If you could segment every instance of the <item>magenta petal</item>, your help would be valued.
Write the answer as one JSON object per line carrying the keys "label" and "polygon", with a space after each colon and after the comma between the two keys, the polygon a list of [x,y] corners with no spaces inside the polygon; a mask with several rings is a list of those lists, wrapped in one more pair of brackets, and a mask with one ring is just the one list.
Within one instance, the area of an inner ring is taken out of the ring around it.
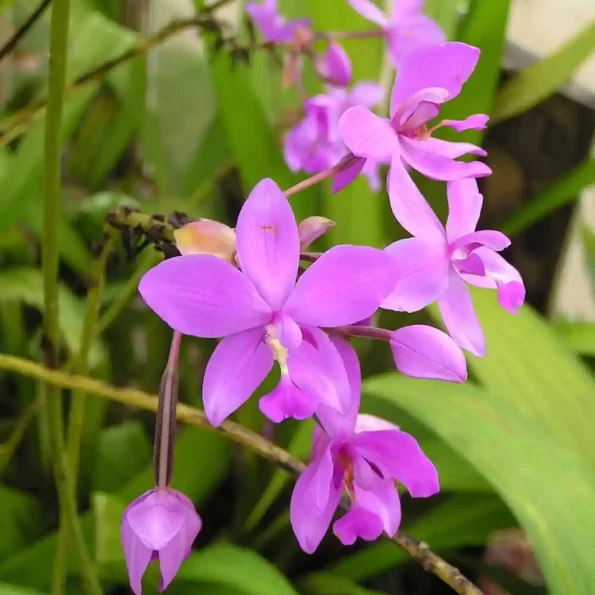
{"label": "magenta petal", "polygon": [[492,230],[483,230],[479,231],[476,231],[459,238],[452,244],[454,248],[475,247],[483,246],[495,251],[501,251],[510,246],[511,242],[507,236],[500,232]]}
{"label": "magenta petal", "polygon": [[359,434],[353,439],[352,443],[358,454],[379,468],[387,479],[392,478],[397,480],[405,486],[412,497],[428,497],[435,494],[439,491],[439,485],[437,472],[433,464],[423,452],[414,438],[405,432],[389,430],[374,432],[366,432]]}
{"label": "magenta petal", "polygon": [[363,508],[356,503],[351,505],[350,510],[334,523],[333,528],[334,533],[343,545],[353,545],[357,539],[359,537],[366,541],[374,541],[382,534],[384,527],[381,519],[378,515]]}
{"label": "magenta petal", "polygon": [[448,283],[449,260],[446,251],[446,243],[428,243],[416,237],[404,240],[398,241],[388,246],[385,251],[393,257],[397,280],[394,289],[381,305],[382,308],[398,311],[413,312],[420,310],[437,299],[446,288]]}
{"label": "magenta petal", "polygon": [[466,362],[462,352],[453,339],[438,329],[424,325],[413,325],[396,330],[392,334],[390,344],[396,367],[403,374],[415,378],[442,380],[452,382],[464,382],[467,377]]}
{"label": "magenta petal", "polygon": [[351,105],[356,106],[374,107],[382,101],[384,97],[384,87],[380,84],[365,82],[359,82],[354,85],[350,91],[348,99]]}
{"label": "magenta petal", "polygon": [[289,202],[283,193],[272,180],[266,179],[258,183],[250,194],[243,206],[237,221],[236,232],[237,258],[243,271],[251,280],[265,301],[275,310],[280,309],[295,283],[299,261],[300,244],[297,224]]}
{"label": "magenta petal", "polygon": [[383,480],[378,477],[372,490],[363,490],[356,483],[355,488],[356,498],[360,505],[367,510],[376,514],[381,520],[384,531],[390,536],[394,536],[398,529],[401,521],[401,505],[398,492],[392,480]]}
{"label": "magenta petal", "polygon": [[520,273],[499,254],[488,248],[483,246],[474,250],[473,255],[478,256],[482,260],[485,270],[485,277],[463,274],[463,279],[468,283],[477,287],[493,289],[496,289],[498,283],[505,283],[516,282],[523,284]]}
{"label": "magenta petal", "polygon": [[431,145],[427,141],[410,139],[400,136],[402,159],[413,168],[429,178],[442,181],[449,181],[471,177],[475,178],[489,176],[492,172],[488,166],[478,161],[466,162],[458,161],[431,150]]}
{"label": "magenta petal", "polygon": [[366,159],[360,158],[355,161],[355,163],[349,167],[338,172],[333,178],[331,189],[332,193],[337,193],[352,182],[362,171],[366,163]]}
{"label": "magenta petal", "polygon": [[395,277],[393,259],[383,251],[364,246],[351,246],[346,245],[333,247],[325,253],[304,272],[287,302],[284,309],[298,323],[321,327],[336,327],[350,324],[372,315],[394,287]]}
{"label": "magenta petal", "polygon": [[444,120],[439,124],[442,126],[447,126],[453,128],[455,131],[460,132],[467,130],[481,130],[486,128],[489,118],[489,116],[482,114],[474,114],[462,120]]}
{"label": "magenta petal", "polygon": [[[341,481],[343,473],[339,470],[333,470],[338,476],[334,478],[332,473],[330,477],[322,474],[318,477],[321,471],[319,461],[325,456],[323,452],[322,458],[313,460],[302,473],[295,484],[290,503],[290,519],[292,527],[300,546],[304,552],[311,554],[316,550],[330,525],[334,513],[339,503],[342,490]],[[327,481],[329,486],[329,496],[324,510],[319,511],[316,504],[318,491],[317,487],[322,481]],[[327,469],[324,465],[322,471],[326,473]]]}
{"label": "magenta petal", "polygon": [[173,580],[177,573],[188,552],[186,548],[183,534],[179,534],[164,548],[159,553],[160,576],[159,591],[163,592]]}
{"label": "magenta petal", "polygon": [[449,209],[446,227],[447,238],[450,243],[461,237],[467,235],[475,231],[480,215],[483,201],[483,197],[479,192],[476,179],[471,178],[467,178],[447,183],[447,189],[448,205]]}
{"label": "magenta petal", "polygon": [[205,413],[210,424],[217,427],[233,412],[247,400],[266,377],[273,365],[273,357],[270,349],[263,341],[264,333],[263,329],[255,329],[228,336],[219,343],[208,362],[204,375],[203,386],[203,401]]}
{"label": "magenta petal", "polygon": [[430,137],[419,141],[413,141],[419,143],[420,149],[437,154],[450,159],[455,159],[464,155],[470,154],[485,157],[488,153],[482,148],[473,144],[465,142],[454,142]]}
{"label": "magenta petal", "polygon": [[356,435],[363,432],[367,432],[383,430],[399,430],[399,427],[392,423],[370,414],[358,414],[356,420],[355,431]]}
{"label": "magenta petal", "polygon": [[278,338],[284,348],[288,349],[298,348],[302,341],[302,332],[298,324],[288,316],[283,314],[278,317],[276,322],[276,326],[278,333]]}
{"label": "magenta petal", "polygon": [[351,64],[348,56],[340,44],[334,42],[330,42],[325,53],[316,59],[316,69],[319,76],[326,81],[339,86],[345,86],[349,84],[351,77]]}
{"label": "magenta petal", "polygon": [[412,235],[422,238],[439,238],[444,237],[444,229],[441,223],[407,172],[400,157],[396,156],[391,163],[388,178],[388,191],[391,209],[395,217],[402,227]]}
{"label": "magenta petal", "polygon": [[482,358],[485,354],[485,341],[482,329],[474,311],[470,293],[463,280],[456,271],[452,270],[450,276],[449,287],[438,300],[438,305],[442,319],[450,335],[459,346],[477,356]]}
{"label": "magenta petal", "polygon": [[422,47],[404,55],[400,62],[398,75],[392,91],[390,111],[391,117],[401,104],[421,89],[429,87],[440,87],[446,89],[449,93],[449,100],[454,98],[460,93],[462,86],[471,75],[479,58],[480,51],[476,48],[459,42],[448,42],[439,44]]}
{"label": "magenta petal", "polygon": [[479,276],[486,276],[486,271],[485,266],[481,258],[474,253],[473,253],[463,260],[454,260],[453,264],[458,272],[462,274],[467,274]]}
{"label": "magenta petal", "polygon": [[389,121],[376,115],[367,108],[362,106],[355,106],[346,110],[339,119],[339,135],[347,147],[354,155],[379,161],[389,160],[398,149],[397,136]]}
{"label": "magenta petal", "polygon": [[263,300],[247,277],[230,264],[212,255],[188,255],[165,260],[147,272],[140,281],[139,291],[147,305],[173,329],[183,334],[209,338],[216,338],[266,324],[270,321],[272,314],[270,308]]}
{"label": "magenta petal", "polygon": [[391,28],[388,40],[388,49],[390,58],[393,65],[398,68],[404,56],[409,53],[421,47],[440,43],[444,41],[444,34],[441,28],[430,18],[422,14],[418,14],[411,16],[402,18]]}
{"label": "magenta petal", "polygon": [[125,512],[121,525],[120,532],[122,545],[124,552],[127,570],[129,578],[130,586],[135,595],[141,595],[142,591],[142,577],[151,559],[153,550],[145,545],[136,535],[127,522]]}
{"label": "magenta petal", "polygon": [[366,19],[372,22],[382,28],[388,25],[388,20],[384,13],[370,0],[348,0],[350,6],[357,12]]}
{"label": "magenta petal", "polygon": [[289,418],[293,418],[299,420],[303,420],[312,416],[318,404],[318,397],[307,393],[296,387],[288,376],[282,374],[279,384],[268,394],[262,397],[259,401],[259,406],[260,410],[267,418],[276,423],[279,423]]}
{"label": "magenta petal", "polygon": [[518,314],[517,309],[521,307],[524,303],[525,297],[525,287],[521,282],[514,281],[506,283],[498,283],[498,303],[503,309],[512,314]]}

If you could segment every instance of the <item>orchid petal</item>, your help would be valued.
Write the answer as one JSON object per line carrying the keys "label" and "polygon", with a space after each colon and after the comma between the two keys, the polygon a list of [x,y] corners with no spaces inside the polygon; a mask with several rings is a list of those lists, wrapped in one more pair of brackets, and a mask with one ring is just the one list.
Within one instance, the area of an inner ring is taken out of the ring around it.
{"label": "orchid petal", "polygon": [[380,177],[379,167],[381,163],[371,160],[372,159],[367,159],[362,170],[363,175],[368,179],[368,184],[372,192],[377,192],[381,190],[382,184]]}
{"label": "orchid petal", "polygon": [[316,216],[312,216],[305,219],[299,223],[298,228],[300,243],[300,250],[303,251],[332,227],[337,224],[333,221],[324,217]]}
{"label": "orchid petal", "polygon": [[288,375],[282,375],[278,386],[259,400],[259,409],[267,418],[275,423],[279,423],[289,418],[293,418],[299,420],[303,420],[312,416],[318,404],[318,398],[301,390],[295,386]]}
{"label": "orchid petal", "polygon": [[359,537],[366,541],[374,541],[382,534],[384,526],[381,518],[376,514],[355,503],[351,505],[349,511],[336,521],[333,526],[333,532],[343,545],[353,545],[357,539]]}
{"label": "orchid petal", "polygon": [[485,265],[481,259],[477,254],[473,253],[463,260],[453,260],[453,264],[458,272],[462,274],[466,273],[471,275],[484,276],[486,275]]}
{"label": "orchid petal", "polygon": [[462,162],[441,154],[432,150],[437,144],[422,140],[416,140],[400,136],[401,153],[404,161],[428,178],[443,181],[449,181],[471,177],[484,177],[492,173],[488,166],[478,161]]}
{"label": "orchid petal", "polygon": [[445,244],[430,243],[418,238],[411,238],[399,241],[388,246],[385,251],[393,257],[396,276],[396,283],[392,292],[381,304],[382,308],[398,311],[415,312],[425,307],[437,299],[446,288],[448,283],[448,272],[450,265]]}
{"label": "orchid petal", "polygon": [[452,243],[452,248],[461,248],[470,247],[473,249],[482,246],[486,247],[497,252],[501,251],[510,246],[511,242],[507,236],[500,232],[492,230],[481,230],[470,233],[464,236],[460,237]]}
{"label": "orchid petal", "polygon": [[347,325],[372,315],[393,288],[395,279],[393,258],[382,251],[366,246],[351,246],[346,245],[333,247],[325,253],[304,272],[287,302],[284,309],[297,323],[321,327],[333,327]]}
{"label": "orchid petal", "polygon": [[403,18],[391,28],[388,38],[387,48],[391,62],[395,67],[399,67],[404,56],[422,47],[442,43],[445,37],[443,32],[439,25],[430,18],[422,14],[419,14]]}
{"label": "orchid petal", "polygon": [[463,280],[456,271],[451,270],[448,289],[442,294],[438,301],[439,310],[443,321],[450,335],[459,346],[480,358],[485,355],[485,341],[483,332],[475,313],[469,291]]}
{"label": "orchid petal", "polygon": [[176,230],[173,232],[175,243],[181,255],[198,254],[211,254],[229,262],[235,264],[235,244],[236,238],[234,230],[228,226],[219,222],[206,219],[202,219],[197,221],[193,221]]}
{"label": "orchid petal", "polygon": [[211,425],[217,427],[233,412],[237,409],[248,399],[270,372],[273,364],[273,358],[270,348],[263,342],[264,334],[263,329],[254,329],[228,336],[219,343],[208,362],[204,375],[203,384],[203,401],[205,414]]}
{"label": "orchid petal", "polygon": [[460,132],[468,130],[481,130],[485,129],[489,120],[489,116],[482,114],[474,114],[462,120],[453,120],[449,119],[441,121],[440,126],[445,126],[453,128],[455,131]]}
{"label": "orchid petal", "polygon": [[511,282],[505,283],[498,283],[498,302],[501,307],[508,312],[514,315],[518,314],[517,309],[521,307],[524,303],[526,292],[523,283],[515,281]]}
{"label": "orchid petal", "polygon": [[245,202],[238,218],[236,229],[237,256],[242,270],[251,280],[263,298],[275,311],[283,305],[295,283],[299,261],[299,237],[297,224],[289,202],[283,193],[272,180],[266,179],[257,184]]}
{"label": "orchid petal", "polygon": [[[313,554],[322,540],[332,520],[333,515],[339,504],[342,490],[341,482],[342,478],[342,470],[334,468],[333,473],[328,477],[323,473],[328,472],[328,466],[318,464],[326,455],[328,448],[321,454],[321,458],[313,460],[301,474],[296,483],[292,495],[290,505],[290,519],[293,530],[300,546],[305,553]],[[317,506],[318,486],[322,481],[327,481],[329,486],[329,496],[324,510],[319,511]]]}
{"label": "orchid petal", "polygon": [[389,160],[394,153],[398,151],[397,136],[389,121],[376,115],[367,108],[362,106],[355,106],[347,109],[340,117],[338,127],[340,137],[347,147],[354,155],[380,161]]}
{"label": "orchid petal", "polygon": [[348,0],[349,4],[353,9],[367,20],[372,22],[382,28],[386,27],[388,24],[388,20],[385,14],[370,0]]}
{"label": "orchid petal", "polygon": [[283,314],[276,320],[276,326],[279,336],[279,340],[285,349],[293,349],[299,347],[302,341],[302,332],[298,324],[288,316]]}
{"label": "orchid petal", "polygon": [[337,193],[352,182],[362,171],[366,164],[366,159],[358,158],[352,165],[338,172],[333,178],[331,186],[331,193]]}
{"label": "orchid petal", "polygon": [[460,348],[451,337],[438,329],[424,325],[413,325],[398,329],[392,333],[390,344],[396,367],[403,374],[414,378],[433,379],[454,382],[465,382],[467,375],[465,358]]}
{"label": "orchid petal", "polygon": [[464,155],[470,154],[478,156],[485,157],[488,153],[482,148],[473,144],[465,142],[454,142],[430,137],[412,142],[417,143],[417,147],[423,151],[433,153],[449,159],[455,159]]}
{"label": "orchid petal", "polygon": [[375,106],[383,100],[385,92],[383,85],[366,82],[359,82],[354,85],[349,93],[348,100],[352,106],[362,106],[370,108]]}
{"label": "orchid petal", "polygon": [[459,94],[463,85],[471,75],[478,61],[480,52],[477,48],[458,42],[447,42],[418,48],[404,55],[400,61],[398,75],[392,90],[390,108],[391,117],[401,104],[418,91],[428,87],[441,87],[448,91],[450,100]]}
{"label": "orchid petal", "polygon": [[357,416],[354,433],[358,434],[363,432],[367,432],[383,430],[399,430],[399,427],[390,422],[370,414],[358,414]]}
{"label": "orchid petal", "polygon": [[151,560],[153,550],[145,545],[136,535],[128,523],[125,517],[125,513],[120,529],[121,541],[124,551],[127,571],[129,578],[130,586],[135,595],[141,595],[142,589],[142,577]]}
{"label": "orchid petal", "polygon": [[212,255],[188,255],[165,260],[147,272],[140,281],[139,292],[149,307],[173,329],[183,334],[209,338],[220,337],[266,324],[272,319],[272,312],[246,276],[231,265]]}
{"label": "orchid petal", "polygon": [[173,580],[179,570],[181,565],[188,553],[184,538],[184,533],[183,529],[158,553],[160,570],[160,576],[159,591],[163,592]]}
{"label": "orchid petal", "polygon": [[444,237],[444,229],[441,223],[407,172],[400,157],[395,156],[391,163],[388,178],[388,191],[391,208],[395,217],[402,227],[412,235],[424,238],[439,238]]}
{"label": "orchid petal", "polygon": [[348,56],[342,46],[335,42],[330,42],[325,53],[320,56],[316,59],[316,71],[321,78],[331,83],[341,86],[345,86],[349,84],[351,77],[351,64]]}
{"label": "orchid petal", "polygon": [[486,247],[482,246],[474,250],[473,254],[481,258],[485,269],[485,277],[463,274],[463,279],[468,283],[474,286],[483,288],[496,289],[498,283],[505,283],[516,282],[523,284],[521,276],[517,269],[508,263],[501,255]]}
{"label": "orchid petal", "polygon": [[446,232],[449,243],[461,237],[469,234],[475,231],[480,215],[483,202],[483,197],[479,192],[476,180],[472,178],[468,178],[449,182],[447,185],[447,195],[449,212],[446,225]]}

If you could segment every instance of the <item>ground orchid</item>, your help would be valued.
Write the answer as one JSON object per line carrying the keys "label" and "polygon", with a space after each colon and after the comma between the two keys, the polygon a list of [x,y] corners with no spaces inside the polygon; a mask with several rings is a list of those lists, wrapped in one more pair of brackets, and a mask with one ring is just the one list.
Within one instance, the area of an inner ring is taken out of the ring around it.
{"label": "ground orchid", "polygon": [[327,531],[344,493],[349,497],[350,504],[347,513],[335,522],[333,528],[335,534],[344,545],[352,545],[358,537],[368,541],[375,540],[384,532],[390,536],[396,534],[401,518],[401,508],[395,480],[403,483],[412,497],[428,497],[439,492],[437,472],[430,460],[424,455],[414,438],[384,420],[367,415],[358,415],[361,384],[358,358],[353,349],[345,342],[335,339],[336,346],[346,367],[352,393],[349,409],[343,416],[323,405],[318,408],[316,413],[320,426],[315,429],[313,436],[312,460],[297,480],[291,499],[290,516],[292,527],[302,549],[308,553],[314,553]]}
{"label": "ground orchid", "polygon": [[488,117],[480,114],[473,115],[462,121],[445,120],[429,129],[428,122],[438,115],[440,105],[454,98],[460,93],[462,85],[471,75],[479,57],[479,49],[457,42],[451,42],[417,49],[407,54],[401,62],[391,96],[390,120],[381,118],[362,106],[351,107],[344,112],[339,121],[339,135],[351,152],[362,160],[341,174],[341,182],[334,185],[336,191],[356,177],[364,166],[363,160],[390,163],[388,187],[392,208],[398,220],[406,216],[410,206],[413,183],[407,171],[407,166],[432,179],[445,181],[490,175],[491,169],[481,162],[462,162],[455,159],[467,154],[485,156],[485,150],[466,142],[450,142],[433,138],[430,133],[439,126],[449,126],[458,131],[485,128]]}
{"label": "ground orchid", "polygon": [[278,43],[286,43],[291,42],[294,38],[298,29],[310,29],[310,19],[299,19],[288,21],[278,13],[276,0],[262,0],[262,2],[246,2],[245,9],[265,40],[269,42]]}
{"label": "ground orchid", "polygon": [[261,402],[264,412],[275,421],[291,416],[302,419],[312,414],[320,399],[340,411],[349,406],[344,369],[332,344],[320,327],[330,328],[350,324],[371,315],[393,289],[396,280],[392,258],[386,252],[363,246],[336,246],[325,253],[296,280],[300,256],[300,241],[298,225],[286,197],[271,180],[263,180],[255,187],[242,208],[236,227],[236,257],[242,271],[212,255],[195,254],[166,260],[147,272],[140,283],[139,290],[146,303],[173,329],[183,334],[209,338],[224,337],[215,350],[206,367],[203,384],[203,400],[206,414],[212,425],[218,425],[250,397],[271,370],[274,359],[280,364],[281,380],[278,389]]}
{"label": "ground orchid", "polygon": [[380,27],[386,37],[389,55],[394,66],[398,66],[402,57],[413,50],[423,46],[432,45],[444,41],[444,34],[440,27],[431,19],[422,13],[423,5],[423,0],[393,0],[390,15],[386,15],[370,0],[349,0],[349,4],[362,16]]}
{"label": "ground orchid", "polygon": [[[416,311],[436,300],[444,323],[450,334],[460,346],[478,356],[484,355],[485,348],[483,332],[474,312],[470,294],[465,284],[498,289],[498,302],[506,310],[513,313],[524,303],[525,290],[520,274],[497,253],[510,245],[509,239],[500,232],[487,230],[475,231],[482,205],[482,198],[475,179],[466,179],[452,182],[447,185],[449,212],[445,230],[434,214],[427,210],[413,211],[408,214],[416,224],[407,227],[415,237],[395,242],[385,250],[394,257],[399,279],[392,294],[385,300],[382,307],[395,310],[411,312]],[[423,198],[420,194],[416,200],[422,205]]]}

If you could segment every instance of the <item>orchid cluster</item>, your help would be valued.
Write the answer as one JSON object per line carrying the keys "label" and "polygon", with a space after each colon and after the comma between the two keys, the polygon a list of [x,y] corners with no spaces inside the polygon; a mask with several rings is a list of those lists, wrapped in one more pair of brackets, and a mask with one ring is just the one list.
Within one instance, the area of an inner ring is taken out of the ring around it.
{"label": "orchid cluster", "polygon": [[[400,501],[395,481],[404,485],[411,497],[427,497],[439,492],[438,474],[413,437],[388,422],[359,412],[361,379],[358,357],[349,340],[355,336],[387,342],[399,373],[415,378],[465,382],[467,373],[463,349],[480,358],[486,353],[483,332],[475,314],[467,285],[496,289],[500,306],[514,314],[523,303],[525,291],[520,274],[498,254],[511,243],[500,231],[476,230],[482,203],[476,180],[492,173],[480,161],[458,161],[462,155],[486,155],[482,148],[463,142],[448,142],[431,136],[442,125],[458,131],[485,128],[488,117],[477,113],[461,121],[435,121],[442,104],[456,97],[478,63],[479,50],[459,42],[443,42],[441,30],[421,12],[421,0],[396,0],[391,16],[385,16],[370,0],[348,0],[351,6],[379,28],[369,33],[385,37],[397,74],[390,100],[390,118],[382,118],[369,110],[383,98],[377,86],[359,82],[349,89],[350,61],[331,35],[314,34],[307,19],[289,22],[277,14],[274,0],[246,4],[246,9],[267,42],[287,45],[293,62],[304,53],[315,57],[316,70],[329,86],[327,93],[304,101],[304,119],[286,134],[284,152],[288,167],[316,175],[284,192],[270,179],[261,180],[247,197],[234,228],[212,220],[192,221],[174,232],[178,256],[165,260],[146,273],[138,287],[144,302],[175,331],[172,349],[162,384],[156,436],[156,488],[129,505],[122,521],[122,538],[132,589],[140,594],[142,576],[151,559],[160,559],[162,590],[173,578],[200,529],[201,521],[189,500],[169,487],[175,406],[177,352],[181,335],[220,339],[206,367],[201,390],[205,414],[212,426],[219,426],[255,393],[274,368],[279,379],[274,389],[259,399],[260,412],[271,421],[315,419],[311,461],[295,484],[290,507],[291,524],[301,548],[308,553],[316,551],[340,506],[347,512],[333,523],[333,532],[344,545],[396,534],[400,523]],[[322,253],[307,251],[334,223],[320,216],[297,222],[287,197],[312,184],[329,178],[337,192],[362,172],[380,189],[379,166],[388,165],[387,192],[394,217],[411,236],[380,249],[365,246],[337,245]],[[373,321],[378,309],[414,313],[436,301],[447,333],[423,324],[392,330],[376,327]],[[449,213],[444,227],[410,177],[409,169],[446,184]],[[329,44],[323,56],[313,54],[312,43],[318,38]]]}

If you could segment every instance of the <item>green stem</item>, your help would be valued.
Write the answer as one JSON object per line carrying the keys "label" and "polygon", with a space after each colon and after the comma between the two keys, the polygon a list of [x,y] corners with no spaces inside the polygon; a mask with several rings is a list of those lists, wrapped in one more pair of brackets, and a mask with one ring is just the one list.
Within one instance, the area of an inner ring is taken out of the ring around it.
{"label": "green stem", "polygon": [[[38,379],[48,384],[54,384],[64,389],[78,390],[126,405],[156,413],[158,406],[158,397],[133,389],[120,389],[87,377],[70,375],[60,371],[47,369],[40,365],[22,358],[0,354],[0,369],[9,371]],[[223,422],[219,428],[211,427],[202,411],[183,404],[178,404],[176,414],[178,421],[220,434],[233,441],[253,451],[294,475],[299,474],[304,468],[304,464],[292,457],[290,453],[272,443],[261,436],[229,420]],[[428,545],[400,532],[388,539],[410,554],[425,570],[434,574],[460,595],[482,595],[481,591],[470,582],[460,571],[432,552]]]}
{"label": "green stem", "polygon": [[[50,33],[50,47],[47,115],[44,144],[44,187],[42,257],[44,288],[44,313],[45,363],[48,368],[57,368],[59,358],[58,267],[59,263],[58,244],[58,231],[61,196],[61,136],[63,104],[66,74],[70,0],[55,0],[52,9]],[[73,537],[89,593],[102,593],[82,536],[74,494],[73,483],[64,449],[64,443],[61,394],[59,388],[47,382],[44,388],[44,408],[53,466],[60,507],[60,526],[64,533]],[[52,594],[57,595],[64,593],[66,572],[67,552],[66,546],[56,557],[52,582]]]}

